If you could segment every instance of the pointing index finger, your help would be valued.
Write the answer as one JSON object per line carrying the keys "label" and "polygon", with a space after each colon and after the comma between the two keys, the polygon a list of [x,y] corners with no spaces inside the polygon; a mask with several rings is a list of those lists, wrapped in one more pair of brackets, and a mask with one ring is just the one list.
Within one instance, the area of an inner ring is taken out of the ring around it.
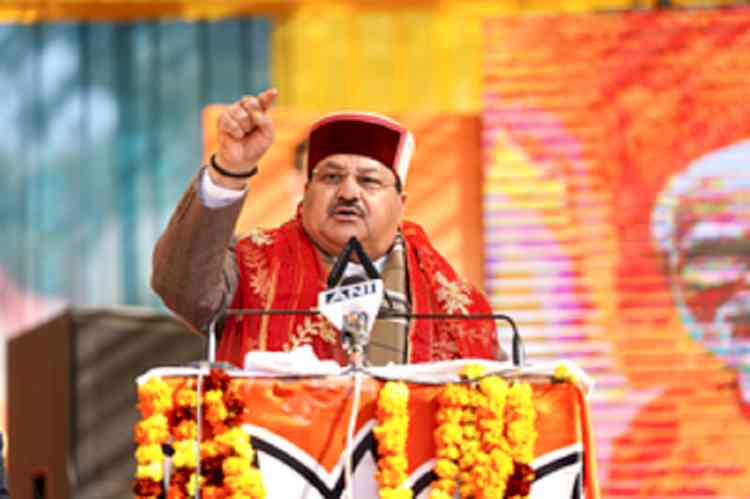
{"label": "pointing index finger", "polygon": [[277,88],[272,88],[264,91],[260,93],[257,97],[260,104],[262,110],[265,112],[269,109],[275,100],[278,94]]}

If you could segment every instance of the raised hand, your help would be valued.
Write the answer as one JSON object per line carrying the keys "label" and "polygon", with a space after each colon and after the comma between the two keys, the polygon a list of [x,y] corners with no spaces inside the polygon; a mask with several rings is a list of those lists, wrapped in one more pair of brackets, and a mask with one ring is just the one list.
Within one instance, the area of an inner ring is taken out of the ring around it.
{"label": "raised hand", "polygon": [[[272,88],[260,93],[256,96],[246,96],[227,107],[220,115],[217,122],[218,136],[218,149],[216,153],[215,160],[221,168],[229,172],[238,173],[247,172],[255,166],[272,144],[274,140],[274,128],[270,117],[267,112],[278,94],[277,90]],[[222,185],[238,188],[244,187],[244,181],[226,178],[211,168],[210,173],[213,179]]]}

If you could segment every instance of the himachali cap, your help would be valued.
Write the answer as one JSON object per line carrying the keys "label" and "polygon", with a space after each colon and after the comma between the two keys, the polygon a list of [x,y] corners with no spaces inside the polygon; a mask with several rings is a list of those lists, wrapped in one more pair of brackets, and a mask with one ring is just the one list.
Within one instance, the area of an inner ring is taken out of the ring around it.
{"label": "himachali cap", "polygon": [[412,134],[399,123],[387,117],[373,113],[355,112],[338,112],[323,117],[314,124],[310,130],[307,162],[308,168],[308,180],[312,175],[312,171],[318,162],[333,154],[355,154],[369,157],[382,163],[393,170],[400,180],[401,185],[405,185],[406,176],[415,145]]}

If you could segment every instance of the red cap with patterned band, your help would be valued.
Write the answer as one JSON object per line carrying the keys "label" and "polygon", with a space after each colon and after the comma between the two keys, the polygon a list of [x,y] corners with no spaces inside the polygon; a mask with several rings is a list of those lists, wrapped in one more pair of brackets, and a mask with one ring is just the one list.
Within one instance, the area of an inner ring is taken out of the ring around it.
{"label": "red cap with patterned band", "polygon": [[338,112],[322,117],[310,129],[307,163],[308,167],[308,178],[312,176],[312,171],[319,162],[329,156],[336,154],[355,154],[372,158],[392,169],[404,186],[409,165],[414,149],[414,140],[412,134],[398,122],[382,115],[360,112]]}

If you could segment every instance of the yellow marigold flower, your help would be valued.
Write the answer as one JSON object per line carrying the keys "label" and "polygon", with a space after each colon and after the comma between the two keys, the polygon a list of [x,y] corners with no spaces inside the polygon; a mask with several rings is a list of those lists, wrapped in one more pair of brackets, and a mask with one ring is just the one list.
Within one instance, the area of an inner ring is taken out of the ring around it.
{"label": "yellow marigold flower", "polygon": [[195,407],[197,404],[197,396],[196,392],[192,388],[184,387],[177,391],[175,398],[178,406],[187,407]]}
{"label": "yellow marigold flower", "polygon": [[463,440],[470,440],[475,439],[479,437],[479,433],[475,425],[462,425],[463,435]]}
{"label": "yellow marigold flower", "polygon": [[404,482],[407,477],[405,472],[385,466],[379,465],[376,475],[376,479],[381,487],[398,487]]}
{"label": "yellow marigold flower", "polygon": [[216,442],[227,445],[233,449],[241,448],[245,445],[249,445],[249,435],[240,427],[234,427],[229,430],[216,436],[215,438]]}
{"label": "yellow marigold flower", "polygon": [[461,498],[474,496],[476,493],[476,487],[471,483],[462,483],[459,489]]}
{"label": "yellow marigold flower", "polygon": [[478,378],[485,374],[486,370],[485,366],[474,364],[468,364],[461,369],[460,375],[462,378],[470,380]]}
{"label": "yellow marigold flower", "polygon": [[559,363],[556,367],[553,374],[553,379],[557,381],[564,382],[574,382],[576,381],[575,377],[572,372],[568,369],[567,365],[563,363]]}
{"label": "yellow marigold flower", "polygon": [[138,465],[136,471],[136,478],[147,478],[157,482],[161,481],[163,478],[163,463],[156,461],[145,465]]}
{"label": "yellow marigold flower", "polygon": [[402,472],[406,472],[408,465],[406,458],[406,456],[402,454],[396,455],[389,455],[381,458],[377,461],[381,467],[385,467]]}
{"label": "yellow marigold flower", "polygon": [[404,382],[396,381],[389,381],[384,384],[379,393],[378,401],[377,405],[379,410],[386,414],[405,413],[408,407],[409,393],[408,387]]}
{"label": "yellow marigold flower", "polygon": [[490,461],[493,469],[497,471],[500,475],[510,475],[513,470],[513,462],[511,457],[506,453],[498,449],[495,449],[490,452]]}
{"label": "yellow marigold flower", "polygon": [[463,441],[463,431],[462,426],[454,424],[443,424],[436,429],[434,435],[436,446],[460,445]]}
{"label": "yellow marigold flower", "polygon": [[379,425],[374,428],[373,432],[378,443],[378,450],[380,454],[392,454],[400,452],[406,447],[407,439],[407,435],[406,428],[393,428],[389,425]]}
{"label": "yellow marigold flower", "polygon": [[477,499],[503,499],[505,492],[505,486],[488,486],[483,489],[478,491]]}
{"label": "yellow marigold flower", "polygon": [[156,414],[141,421],[136,424],[135,433],[136,442],[143,445],[146,444],[163,443],[167,441],[169,437],[168,428],[168,420],[164,414]]}
{"label": "yellow marigold flower", "polygon": [[452,498],[455,492],[457,485],[455,480],[445,479],[438,479],[432,483],[432,491],[438,490],[446,494],[451,498]]}
{"label": "yellow marigold flower", "polygon": [[195,447],[195,442],[191,440],[185,440],[181,441],[177,441],[173,443],[174,451],[175,451],[172,457],[172,463],[177,467],[194,468],[197,464],[197,453]]}
{"label": "yellow marigold flower", "polygon": [[257,468],[252,468],[246,472],[239,475],[230,476],[225,478],[225,483],[233,494],[228,497],[235,499],[248,499],[248,497],[254,499],[261,499],[266,497],[267,493],[262,480],[262,476],[260,472]]}
{"label": "yellow marigold flower", "polygon": [[430,492],[429,499],[453,499],[454,496],[453,493],[447,493],[439,489],[437,489],[433,487],[433,488]]}
{"label": "yellow marigold flower", "polygon": [[471,452],[462,455],[459,460],[458,463],[461,469],[465,470],[470,469],[477,464],[476,453],[471,453]]}
{"label": "yellow marigold flower", "polygon": [[205,477],[199,477],[194,473],[192,473],[186,485],[186,489],[191,496],[195,496],[199,487],[205,482]]}
{"label": "yellow marigold flower", "polygon": [[469,404],[473,407],[482,408],[487,408],[489,405],[489,401],[488,397],[480,392],[476,391],[470,391],[470,400]]}
{"label": "yellow marigold flower", "polygon": [[210,441],[201,442],[200,447],[202,459],[211,458],[221,455],[225,455],[230,454],[231,448],[225,444],[220,443],[214,440],[208,440]]}
{"label": "yellow marigold flower", "polygon": [[507,389],[508,383],[503,379],[497,376],[490,376],[484,378],[479,381],[480,390],[486,395],[490,397],[494,397],[501,396]]}
{"label": "yellow marigold flower", "polygon": [[470,392],[468,388],[462,385],[450,384],[445,386],[437,398],[440,405],[444,407],[447,406],[458,406],[460,407],[468,405],[470,398]]}
{"label": "yellow marigold flower", "polygon": [[142,415],[146,418],[150,417],[155,413],[162,413],[168,411],[172,406],[172,394],[171,389],[167,383],[162,379],[158,377],[152,377],[145,383],[138,387],[139,409]]}
{"label": "yellow marigold flower", "polygon": [[164,455],[160,444],[139,445],[136,451],[135,455],[137,464],[144,465],[154,461],[162,462],[164,459]]}
{"label": "yellow marigold flower", "polygon": [[439,458],[450,459],[448,460],[456,461],[460,456],[460,452],[457,446],[453,445],[450,445],[442,447],[438,447],[436,454],[436,457]]}
{"label": "yellow marigold flower", "polygon": [[207,391],[205,400],[206,404],[206,419],[214,425],[223,422],[228,416],[228,412],[222,398],[222,392],[218,390]]}
{"label": "yellow marigold flower", "polygon": [[379,495],[380,499],[412,499],[412,492],[410,488],[399,487],[397,488],[380,488]]}
{"label": "yellow marigold flower", "polygon": [[436,418],[436,422],[439,424],[450,423],[454,424],[458,424],[462,421],[463,413],[464,412],[461,408],[453,407],[447,407],[441,409],[437,411]]}
{"label": "yellow marigold flower", "polygon": [[464,424],[469,423],[473,423],[477,421],[477,412],[471,409],[464,409],[466,410],[462,410],[462,421]]}
{"label": "yellow marigold flower", "polygon": [[244,458],[240,457],[229,457],[224,460],[222,467],[225,476],[238,475],[250,469],[252,465],[252,462]]}
{"label": "yellow marigold flower", "polygon": [[181,440],[192,440],[196,438],[196,434],[197,428],[195,421],[189,420],[183,420],[174,428],[173,432],[176,439]]}
{"label": "yellow marigold flower", "polygon": [[481,449],[481,445],[479,441],[475,440],[471,440],[467,441],[463,441],[459,446],[460,452],[464,455],[478,453]]}
{"label": "yellow marigold flower", "polygon": [[233,450],[239,456],[252,461],[255,454],[251,444],[249,435],[239,427],[234,427],[228,431],[217,436],[215,439],[218,443],[225,445]]}
{"label": "yellow marigold flower", "polygon": [[458,466],[451,460],[447,459],[437,459],[435,467],[435,472],[438,477],[442,479],[454,479],[458,476],[459,470]]}

